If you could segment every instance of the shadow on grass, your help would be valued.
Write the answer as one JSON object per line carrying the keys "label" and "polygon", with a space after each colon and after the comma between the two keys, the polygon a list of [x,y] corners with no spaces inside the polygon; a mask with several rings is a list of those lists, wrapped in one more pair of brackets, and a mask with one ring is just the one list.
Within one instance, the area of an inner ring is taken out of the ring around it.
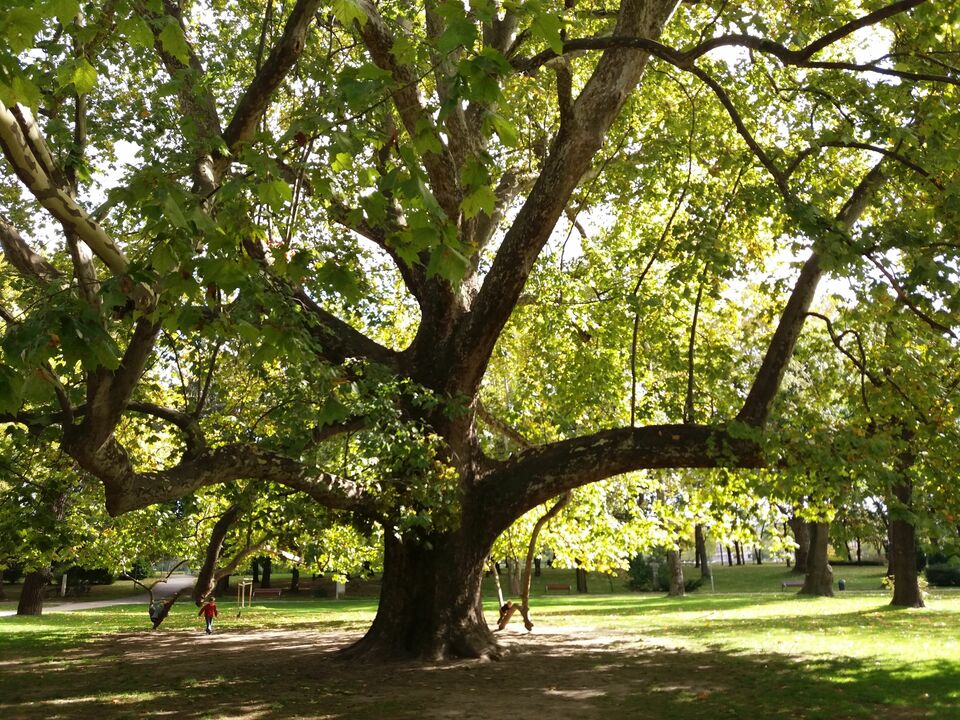
{"label": "shadow on grass", "polygon": [[41,647],[0,665],[0,716],[29,719],[158,717],[279,719],[292,717],[367,720],[386,718],[472,718],[543,717],[579,720],[610,717],[691,719],[696,718],[960,718],[960,663],[911,670],[850,659],[804,661],[781,655],[733,653],[713,649],[695,652],[642,643],[625,634],[579,632],[501,633],[501,640],[511,651],[501,664],[455,663],[440,665],[350,665],[332,660],[331,652],[358,638],[360,633],[319,632],[316,624],[248,632],[230,631],[207,636],[197,631],[124,633],[53,653]]}

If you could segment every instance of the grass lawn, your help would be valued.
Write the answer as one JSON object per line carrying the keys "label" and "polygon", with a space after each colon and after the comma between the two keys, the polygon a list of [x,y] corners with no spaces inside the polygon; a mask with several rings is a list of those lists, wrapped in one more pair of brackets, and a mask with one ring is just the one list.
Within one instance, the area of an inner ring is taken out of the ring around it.
{"label": "grass lawn", "polygon": [[[933,594],[928,610],[890,610],[887,594],[874,591],[883,568],[838,568],[853,590],[831,599],[802,599],[779,590],[786,569],[774,565],[717,569],[716,594],[704,590],[681,600],[650,594],[610,593],[610,580],[590,577],[590,595],[543,592],[544,582],[564,582],[562,571],[551,571],[534,583],[534,633],[526,634],[516,622],[499,636],[510,652],[501,663],[347,665],[331,653],[362,635],[375,613],[375,599],[269,601],[238,613],[235,604],[223,601],[215,635],[207,638],[192,606],[178,604],[160,632],[149,632],[145,607],[124,606],[34,618],[0,618],[0,718],[135,718],[169,716],[192,718],[338,718],[364,720],[387,718],[666,718],[686,720],[697,718],[960,718],[960,593]],[[489,589],[488,620],[495,619],[495,592]]]}

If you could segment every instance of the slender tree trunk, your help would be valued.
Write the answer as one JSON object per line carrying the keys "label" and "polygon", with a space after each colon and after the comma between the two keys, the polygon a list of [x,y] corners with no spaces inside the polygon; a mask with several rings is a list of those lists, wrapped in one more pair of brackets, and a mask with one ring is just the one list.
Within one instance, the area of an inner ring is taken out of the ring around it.
{"label": "slender tree trunk", "polygon": [[728,566],[731,567],[733,566],[733,563],[730,546],[726,546],[726,550],[727,556]]}
{"label": "slender tree trunk", "polygon": [[252,578],[254,583],[259,583],[260,579],[260,565],[259,558],[254,558],[252,561]]}
{"label": "slender tree trunk", "polygon": [[522,594],[520,571],[520,565],[518,559],[514,557],[510,557],[506,559],[508,574],[508,578],[511,596],[518,597]]}
{"label": "slender tree trunk", "polygon": [[806,595],[833,597],[833,580],[832,567],[828,564],[829,523],[823,522],[810,523],[810,530],[811,538],[809,555],[807,559],[807,571],[804,584],[799,594]]}
{"label": "slender tree trunk", "polygon": [[762,565],[762,552],[760,546],[755,546],[755,561],[757,565]]}
{"label": "slender tree trunk", "polygon": [[579,567],[576,570],[576,588],[578,593],[588,593],[587,576],[587,572]]}
{"label": "slender tree trunk", "polygon": [[909,514],[912,503],[912,481],[904,476],[893,488],[893,495],[903,508],[891,512],[891,551],[890,558],[894,581],[894,592],[891,605],[899,607],[925,607],[919,586],[915,527]]}
{"label": "slender tree trunk", "polygon": [[706,582],[710,581],[712,574],[706,548],[706,539],[702,524],[695,525],[695,544],[700,561],[700,574],[702,579]]}
{"label": "slender tree trunk", "polygon": [[261,558],[262,571],[260,587],[265,588],[271,588],[272,559],[268,556],[266,556]]}
{"label": "slender tree trunk", "polygon": [[739,541],[734,541],[734,549],[736,558],[736,562],[737,566],[742,566],[744,563],[742,552],[742,547]]}
{"label": "slender tree trunk", "polygon": [[49,568],[28,573],[25,577],[16,615],[21,616],[38,616],[42,615],[45,588],[49,583],[52,576]]}
{"label": "slender tree trunk", "polygon": [[671,548],[666,554],[670,577],[670,585],[668,595],[675,597],[683,597],[685,593],[684,588],[684,580],[680,556],[677,550]]}
{"label": "slender tree trunk", "polygon": [[298,592],[300,588],[300,572],[298,568],[294,567],[291,574],[291,579],[290,592]]}
{"label": "slender tree trunk", "polygon": [[789,519],[788,523],[793,533],[796,546],[794,553],[795,557],[794,567],[792,572],[796,574],[806,574],[807,570],[807,565],[810,548],[810,524],[802,518],[794,516]]}
{"label": "slender tree trunk", "polygon": [[[569,491],[560,496],[554,504],[537,521],[532,531],[527,550],[523,572],[520,610],[525,627],[529,632],[534,628],[529,611],[529,600],[531,581],[531,565],[533,561],[539,535],[542,529],[569,501],[572,495]],[[505,620],[498,624],[499,630],[505,626]],[[536,558],[537,573],[539,576],[539,558]]]}
{"label": "slender tree trunk", "polygon": [[844,544],[846,550],[847,558],[848,562],[852,564],[853,562],[853,557],[849,542],[845,541]]}
{"label": "slender tree trunk", "polygon": [[860,537],[856,537],[856,562],[858,566],[862,564],[862,543]]}

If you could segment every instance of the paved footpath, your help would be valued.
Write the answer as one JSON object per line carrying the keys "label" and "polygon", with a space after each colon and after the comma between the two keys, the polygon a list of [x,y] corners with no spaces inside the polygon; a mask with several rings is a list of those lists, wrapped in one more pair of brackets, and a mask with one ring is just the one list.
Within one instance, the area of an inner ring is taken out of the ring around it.
{"label": "paved footpath", "polygon": [[[146,605],[149,601],[149,594],[142,594],[108,600],[69,602],[44,602],[43,613],[68,612],[79,611],[128,604],[142,604]],[[184,587],[193,585],[196,579],[193,575],[173,575],[164,583],[157,584],[154,589],[155,599],[162,599],[173,594]],[[0,610],[0,617],[16,615],[16,608],[8,610]]]}

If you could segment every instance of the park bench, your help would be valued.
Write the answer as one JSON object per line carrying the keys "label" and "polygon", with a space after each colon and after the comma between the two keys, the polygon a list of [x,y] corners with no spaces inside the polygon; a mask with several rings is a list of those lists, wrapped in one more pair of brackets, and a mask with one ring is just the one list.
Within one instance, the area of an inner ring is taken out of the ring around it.
{"label": "park bench", "polygon": [[782,584],[782,590],[786,590],[789,587],[803,587],[805,581],[799,580],[791,580],[789,581],[784,581]]}
{"label": "park bench", "polygon": [[546,591],[565,591],[570,592],[571,588],[570,584],[560,583],[548,583],[544,586]]}
{"label": "park bench", "polygon": [[255,588],[253,592],[253,598],[264,596],[274,596],[278,598],[281,597],[282,592],[282,588]]}

